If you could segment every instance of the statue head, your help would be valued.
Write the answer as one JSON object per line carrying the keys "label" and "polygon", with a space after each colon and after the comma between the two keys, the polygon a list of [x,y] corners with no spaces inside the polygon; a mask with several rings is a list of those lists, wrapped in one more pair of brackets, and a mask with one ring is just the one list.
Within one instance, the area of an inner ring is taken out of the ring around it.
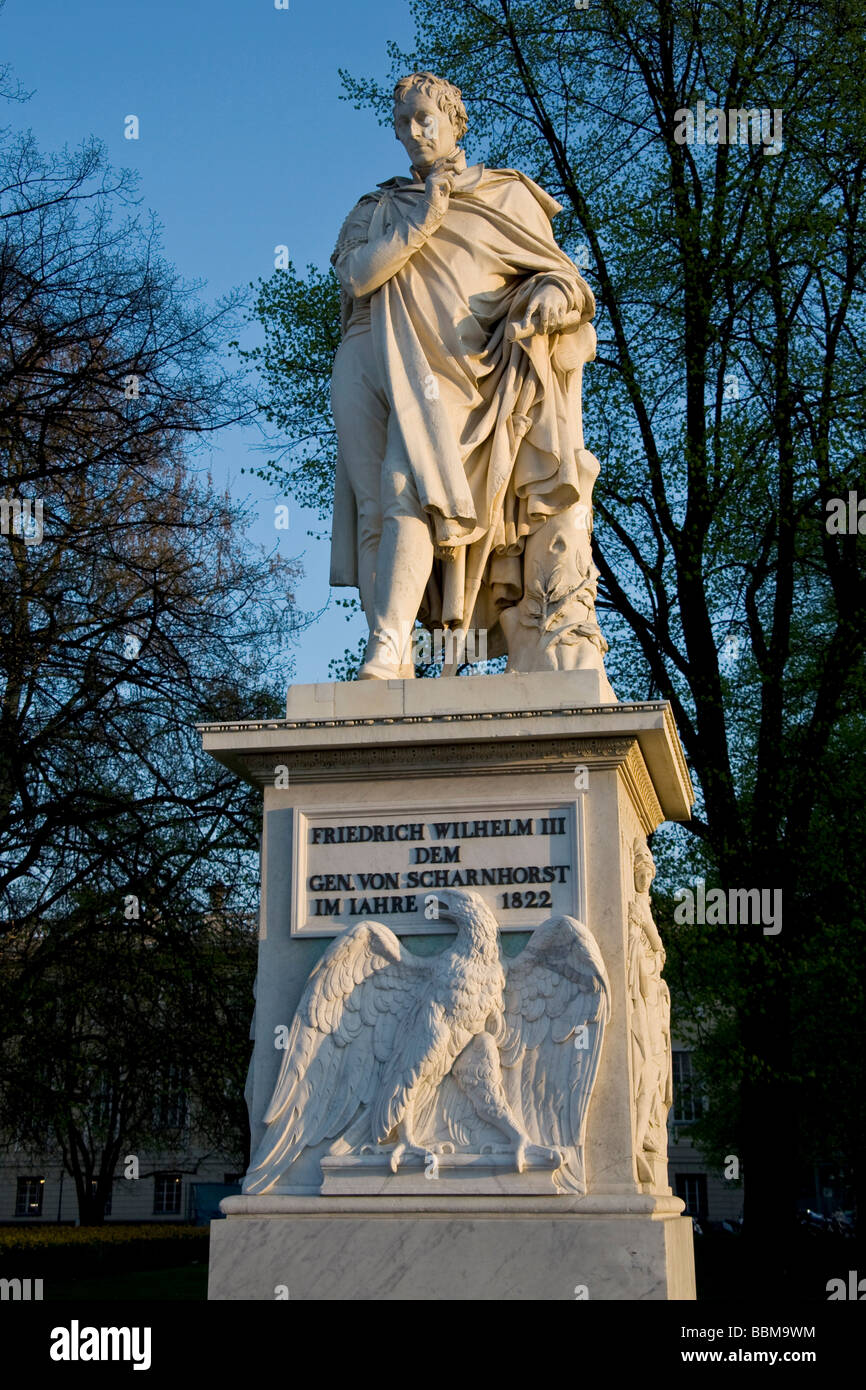
{"label": "statue head", "polygon": [[418,72],[401,79],[394,88],[394,121],[396,138],[403,144],[413,166],[420,171],[430,168],[436,161],[453,154],[468,125],[467,117],[460,90],[451,83],[428,72]]}
{"label": "statue head", "polygon": [[637,839],[634,844],[634,882],[636,891],[640,894],[648,892],[649,886],[656,874],[655,864],[652,856],[644,841]]}

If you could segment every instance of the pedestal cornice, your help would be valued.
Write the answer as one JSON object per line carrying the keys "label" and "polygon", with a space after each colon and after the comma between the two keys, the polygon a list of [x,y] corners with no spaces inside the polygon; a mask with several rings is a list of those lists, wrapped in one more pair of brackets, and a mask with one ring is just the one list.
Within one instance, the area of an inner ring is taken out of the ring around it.
{"label": "pedestal cornice", "polygon": [[619,767],[645,807],[647,832],[664,819],[689,820],[695,796],[668,702],[617,703],[578,703],[573,696],[591,692],[590,683],[574,679],[582,673],[552,672],[526,677],[473,677],[381,683],[366,682],[292,688],[288,707],[299,712],[286,719],[199,725],[205,750],[253,786],[274,786],[276,766],[285,766],[293,783],[308,783],[419,777],[557,771],[581,763],[597,767]]}

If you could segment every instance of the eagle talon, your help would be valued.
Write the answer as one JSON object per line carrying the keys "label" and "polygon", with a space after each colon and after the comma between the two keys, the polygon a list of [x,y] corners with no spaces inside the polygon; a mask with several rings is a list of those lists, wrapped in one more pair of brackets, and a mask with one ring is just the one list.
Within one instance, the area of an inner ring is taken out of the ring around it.
{"label": "eagle talon", "polygon": [[561,1149],[537,1145],[526,1140],[519,1140],[514,1149],[515,1166],[518,1173],[525,1172],[527,1165],[527,1160],[546,1163],[555,1162],[558,1168],[562,1166],[565,1156]]}
{"label": "eagle talon", "polygon": [[394,1147],[389,1157],[389,1167],[393,1173],[397,1173],[401,1159],[407,1155],[415,1155],[425,1161],[431,1150],[426,1147],[400,1140]]}
{"label": "eagle talon", "polygon": [[557,1167],[561,1167],[564,1161],[565,1157],[564,1151],[556,1147],[532,1146],[535,1154],[546,1161],[556,1161]]}

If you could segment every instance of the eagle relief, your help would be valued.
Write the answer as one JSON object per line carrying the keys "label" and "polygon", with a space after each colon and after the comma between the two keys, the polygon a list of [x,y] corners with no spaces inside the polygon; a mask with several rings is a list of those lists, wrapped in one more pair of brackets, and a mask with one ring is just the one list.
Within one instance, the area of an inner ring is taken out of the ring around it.
{"label": "eagle relief", "polygon": [[293,1021],[265,1122],[267,1127],[243,1185],[245,1194],[275,1193],[292,1184],[292,1166],[304,1152],[323,1144],[322,1172],[336,1165],[389,1177],[411,1168],[427,1177],[470,1170],[517,1174],[541,1169],[555,1191],[581,1194],[586,1191],[583,1151],[587,1115],[610,1011],[610,986],[598,946],[586,927],[572,916],[556,916],[536,928],[517,956],[503,955],[497,918],[477,892],[456,888],[439,894],[440,915],[456,927],[456,935],[440,954],[423,956],[409,951],[388,926],[366,920],[335,936],[310,974]]}

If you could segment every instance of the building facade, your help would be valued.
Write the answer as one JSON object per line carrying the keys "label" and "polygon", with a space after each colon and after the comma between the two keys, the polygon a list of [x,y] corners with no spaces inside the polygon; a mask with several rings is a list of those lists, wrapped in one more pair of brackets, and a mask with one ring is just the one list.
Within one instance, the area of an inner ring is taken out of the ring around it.
{"label": "building facade", "polygon": [[673,1101],[668,1118],[669,1183],[674,1193],[685,1201],[687,1212],[703,1227],[739,1221],[743,1213],[743,1187],[737,1154],[729,1156],[733,1161],[726,1165],[732,1172],[731,1178],[711,1168],[691,1140],[690,1129],[703,1113],[704,1100],[694,1080],[691,1052],[673,1040]]}
{"label": "building facade", "polygon": [[[131,1176],[116,1175],[105,1214],[106,1223],[204,1223],[217,1213],[220,1197],[240,1191],[241,1175],[230,1166],[232,1160],[218,1155],[197,1161],[191,1153],[134,1156],[137,1164],[126,1163],[124,1167]],[[64,1170],[59,1155],[7,1151],[0,1159],[0,1224],[77,1223],[78,1203],[74,1180]]]}

